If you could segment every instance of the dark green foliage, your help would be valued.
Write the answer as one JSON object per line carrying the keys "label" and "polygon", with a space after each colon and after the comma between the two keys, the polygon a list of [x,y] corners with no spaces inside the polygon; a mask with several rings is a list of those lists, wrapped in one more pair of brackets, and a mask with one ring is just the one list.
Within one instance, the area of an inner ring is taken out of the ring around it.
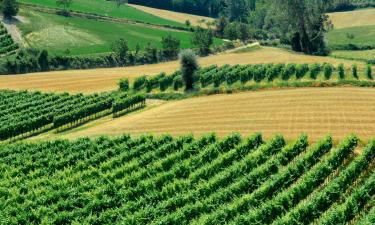
{"label": "dark green foliage", "polygon": [[119,83],[119,87],[121,91],[128,91],[129,89],[129,82],[128,78],[123,78],[125,79],[120,79]]}
{"label": "dark green foliage", "polygon": [[177,75],[179,76],[175,76],[173,80],[173,89],[176,91],[183,87],[183,80],[181,75]]}
{"label": "dark green foliage", "polygon": [[333,66],[331,64],[327,63],[326,62],[323,66],[324,68],[324,76],[326,80],[329,80],[331,78],[333,71]]}
{"label": "dark green foliage", "polygon": [[145,76],[140,77],[136,78],[133,85],[133,89],[137,91],[141,90],[141,89],[145,88],[145,85],[147,81],[147,77]]}
{"label": "dark green foliage", "polygon": [[19,10],[19,6],[16,0],[1,0],[0,2],[0,6],[1,14],[6,18],[13,18],[11,17],[16,16]]}
{"label": "dark green foliage", "polygon": [[200,27],[197,27],[193,33],[192,42],[192,44],[198,48],[199,52],[200,55],[205,56],[209,54],[210,52],[210,48],[214,41],[213,31],[212,31],[208,29],[204,29]]}
{"label": "dark green foliage", "polygon": [[180,54],[180,61],[182,76],[184,80],[186,86],[186,90],[190,90],[193,89],[193,78],[196,72],[199,68],[199,66],[196,55],[195,54],[192,50],[183,50]]}
{"label": "dark green foliage", "polygon": [[164,57],[172,59],[175,58],[177,58],[180,48],[180,40],[169,35],[170,36],[164,37],[162,39],[162,50]]}
{"label": "dark green foliage", "polygon": [[339,80],[340,79],[345,79],[345,69],[343,64],[342,63],[338,65]]}
{"label": "dark green foliage", "polygon": [[160,90],[163,91],[164,91],[173,84],[173,77],[171,76],[167,76],[160,78],[159,85],[160,83]]}
{"label": "dark green foliage", "polygon": [[289,80],[294,74],[295,76],[296,70],[296,65],[294,64],[287,64],[283,69],[281,73],[281,79],[285,80]]}
{"label": "dark green foliage", "polygon": [[313,64],[312,66],[311,64],[310,71],[310,78],[315,80],[320,72],[321,69],[319,64]]}
{"label": "dark green foliage", "polygon": [[371,80],[373,80],[372,69],[372,67],[369,63],[367,66],[366,64],[365,74],[366,72],[366,77]]}
{"label": "dark green foliage", "polygon": [[309,67],[308,64],[298,64],[296,67],[296,78],[299,79],[303,78],[307,73],[309,71]]}
{"label": "dark green foliage", "polygon": [[358,72],[358,68],[356,64],[353,64],[352,67],[352,74],[354,78],[359,79]]}

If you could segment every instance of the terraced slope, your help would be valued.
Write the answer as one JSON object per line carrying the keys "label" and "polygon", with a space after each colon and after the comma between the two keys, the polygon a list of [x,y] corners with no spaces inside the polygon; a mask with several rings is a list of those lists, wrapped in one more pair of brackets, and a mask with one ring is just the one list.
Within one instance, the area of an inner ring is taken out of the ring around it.
{"label": "terraced slope", "polygon": [[[286,143],[282,136],[277,136],[265,141],[259,133],[246,138],[236,134],[232,134],[220,140],[215,135],[207,135],[198,139],[188,136],[173,138],[169,136],[156,137],[146,136],[135,139],[125,136],[114,139],[103,137],[95,140],[81,139],[72,142],[66,141],[27,143],[20,143],[0,146],[0,224],[38,224],[46,222],[56,224],[84,223],[89,224],[219,224],[225,222],[231,224],[304,224],[315,221],[325,223],[334,222],[365,221],[373,215],[373,211],[367,212],[373,204],[372,197],[375,193],[374,184],[375,141],[371,142],[355,155],[358,139],[354,136],[348,137],[335,146],[329,136],[310,146],[307,137],[303,135],[291,142]],[[353,200],[360,202],[354,211],[345,211],[343,207]]]}

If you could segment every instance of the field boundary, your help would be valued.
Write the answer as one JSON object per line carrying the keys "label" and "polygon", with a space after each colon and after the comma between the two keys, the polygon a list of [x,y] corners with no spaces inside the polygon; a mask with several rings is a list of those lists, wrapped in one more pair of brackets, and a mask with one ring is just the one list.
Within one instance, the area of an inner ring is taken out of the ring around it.
{"label": "field boundary", "polygon": [[[123,18],[117,18],[109,16],[98,15],[98,14],[82,12],[73,10],[69,10],[70,16],[74,16],[76,17],[94,20],[105,21],[124,24],[139,25],[147,27],[159,29],[163,29],[175,31],[191,31],[191,29],[190,28],[178,27],[166,25],[157,24],[153,24],[141,21],[125,19]],[[36,4],[23,3],[19,3],[21,6],[40,12],[52,14],[58,14],[61,10],[43,6],[35,5]]]}

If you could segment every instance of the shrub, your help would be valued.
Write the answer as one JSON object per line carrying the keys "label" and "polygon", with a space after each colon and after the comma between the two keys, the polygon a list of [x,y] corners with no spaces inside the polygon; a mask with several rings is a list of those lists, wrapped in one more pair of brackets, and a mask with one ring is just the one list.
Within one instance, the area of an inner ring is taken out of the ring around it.
{"label": "shrub", "polygon": [[281,74],[281,78],[284,80],[289,80],[291,76],[293,76],[296,72],[296,65],[294,64],[290,64],[286,65],[283,69]]}
{"label": "shrub", "polygon": [[183,87],[183,80],[181,75],[177,76],[175,76],[173,80],[173,88],[176,92],[177,91],[181,88]]}
{"label": "shrub", "polygon": [[373,80],[372,72],[372,68],[371,65],[368,64],[366,67],[366,75],[368,79]]}
{"label": "shrub", "polygon": [[329,80],[331,78],[333,70],[333,66],[331,64],[327,63],[324,65],[324,76],[326,80]]}
{"label": "shrub", "polygon": [[146,76],[144,76],[136,78],[133,85],[133,89],[138,91],[144,88],[145,86],[145,85],[147,78]]}
{"label": "shrub", "polygon": [[173,80],[172,76],[166,76],[162,78],[161,78],[159,82],[159,86],[161,91],[164,91],[173,84]]}
{"label": "shrub", "polygon": [[309,70],[309,68],[308,64],[298,64],[296,67],[296,78],[299,79],[303,78]]}
{"label": "shrub", "polygon": [[311,64],[310,71],[310,78],[315,80],[320,72],[320,65],[318,64],[313,64],[312,66]]}
{"label": "shrub", "polygon": [[343,63],[339,64],[338,68],[339,78],[341,79],[345,79],[345,69],[343,64],[341,64]]}
{"label": "shrub", "polygon": [[126,79],[121,79],[119,82],[119,87],[121,91],[128,91],[129,89],[129,82],[128,78],[124,78]]}
{"label": "shrub", "polygon": [[358,74],[358,69],[356,64],[353,64],[352,67],[352,74],[354,78],[359,79]]}

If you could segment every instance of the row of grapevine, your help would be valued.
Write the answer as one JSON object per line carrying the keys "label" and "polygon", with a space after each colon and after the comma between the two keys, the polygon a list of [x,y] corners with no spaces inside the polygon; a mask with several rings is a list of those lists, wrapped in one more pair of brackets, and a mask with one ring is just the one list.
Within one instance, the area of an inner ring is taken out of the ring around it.
{"label": "row of grapevine", "polygon": [[114,93],[108,93],[87,95],[79,94],[75,95],[42,93],[38,92],[14,91],[4,90],[0,92],[0,99],[3,99],[0,103],[0,140],[4,140],[10,138],[20,135],[31,133],[50,125],[55,128],[70,124],[94,115],[106,110],[110,113],[115,114],[122,110],[125,110],[136,105],[140,105],[144,106],[145,102],[145,97],[141,95],[130,96]]}
{"label": "row of grapevine", "polygon": [[[351,71],[342,64],[338,65],[336,69],[332,64],[326,63],[322,64],[269,64],[247,65],[233,65],[235,66],[226,65],[219,67],[215,65],[200,69],[195,75],[194,79],[197,87],[201,88],[205,88],[211,85],[214,87],[219,87],[222,85],[226,85],[230,86],[238,82],[242,85],[252,81],[256,83],[264,82],[283,81],[307,79],[308,80],[316,80],[319,74],[322,74],[324,80],[331,80],[334,72],[337,72],[339,80],[352,79],[356,80],[360,79],[357,65],[353,65],[350,69]],[[169,76],[164,73],[154,76],[145,76],[137,78],[132,86],[135,91],[145,90],[146,92],[150,92],[155,89],[160,89],[161,92],[165,91],[169,88],[172,88],[177,91],[183,86],[181,71],[177,71]],[[367,66],[364,72],[367,79],[372,80],[373,78],[371,66]]]}
{"label": "row of grapevine", "polygon": [[149,135],[133,138],[128,135],[115,138],[102,137],[95,139],[82,138],[74,141],[60,140],[45,142],[19,142],[11,144],[0,144],[0,224],[71,224],[75,223],[86,224],[268,224],[306,224],[310,223],[339,224],[354,220],[365,223],[373,219],[374,174],[371,170],[374,160],[375,141],[371,141],[356,157],[354,151],[357,145],[358,139],[352,135],[334,148],[330,135],[310,147],[306,134],[288,144],[280,134],[269,140],[265,140],[259,133],[244,139],[238,134],[232,134],[222,139],[210,134],[197,139],[190,135],[175,138],[168,135],[154,137]]}
{"label": "row of grapevine", "polygon": [[19,48],[19,45],[13,41],[12,37],[9,35],[7,30],[1,22],[0,23],[0,55],[8,54],[13,52]]}

